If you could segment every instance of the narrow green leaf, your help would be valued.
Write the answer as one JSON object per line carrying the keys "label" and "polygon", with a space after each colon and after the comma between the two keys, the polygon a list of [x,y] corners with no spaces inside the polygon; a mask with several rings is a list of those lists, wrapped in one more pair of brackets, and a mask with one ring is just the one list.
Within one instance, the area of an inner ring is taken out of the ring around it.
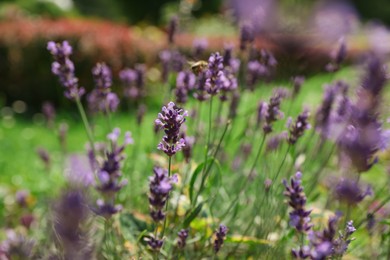
{"label": "narrow green leaf", "polygon": [[205,202],[203,201],[195,208],[191,211],[191,212],[186,218],[183,223],[183,227],[186,228],[191,224],[191,223],[197,216],[201,211],[203,206]]}

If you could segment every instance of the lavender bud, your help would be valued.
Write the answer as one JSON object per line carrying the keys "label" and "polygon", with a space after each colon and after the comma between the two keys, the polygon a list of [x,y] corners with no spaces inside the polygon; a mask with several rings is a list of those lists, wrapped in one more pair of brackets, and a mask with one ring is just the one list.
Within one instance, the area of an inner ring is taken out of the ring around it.
{"label": "lavender bud", "polygon": [[348,179],[342,179],[336,186],[334,192],[335,198],[340,201],[344,202],[349,205],[355,205],[362,201],[366,196],[372,195],[372,190],[370,186],[367,186],[364,191],[361,186],[355,181]]}
{"label": "lavender bud", "polygon": [[179,231],[178,234],[177,247],[183,249],[186,245],[186,241],[189,235],[189,233],[188,229],[183,229]]}
{"label": "lavender bud", "polygon": [[223,244],[224,240],[226,237],[228,230],[228,229],[225,225],[221,224],[220,224],[219,228],[215,231],[214,249],[215,253],[218,253],[220,250]]}
{"label": "lavender bud", "polygon": [[37,153],[39,157],[45,165],[46,169],[50,169],[51,161],[50,155],[49,154],[47,150],[41,147],[37,149]]}
{"label": "lavender bud", "polygon": [[169,44],[173,44],[174,42],[174,37],[177,30],[178,24],[178,17],[176,16],[172,16],[170,20],[168,26],[167,32],[168,36],[168,42]]}
{"label": "lavender bud", "polygon": [[247,45],[247,44],[251,44],[254,40],[254,31],[253,27],[250,24],[246,23],[248,24],[243,24],[240,29],[240,48],[242,51],[246,49]]}
{"label": "lavender bud", "polygon": [[300,93],[301,87],[304,84],[305,78],[304,76],[296,76],[292,78],[293,87],[293,91],[292,96],[294,98]]}
{"label": "lavender bud", "polygon": [[295,123],[289,127],[289,134],[288,143],[292,145],[294,145],[300,137],[304,134],[305,130],[310,128],[310,124],[308,122],[309,113],[308,111],[304,111],[299,115],[298,116]]}
{"label": "lavender bud", "polygon": [[160,241],[159,239],[154,237],[154,235],[150,235],[150,236],[145,238],[144,240],[146,241],[148,245],[153,251],[158,252],[159,252],[163,245],[163,240],[161,239]]}
{"label": "lavender bud", "polygon": [[283,112],[280,111],[280,109],[281,97],[278,95],[274,95],[276,96],[271,97],[270,101],[267,107],[265,114],[265,121],[266,121],[263,127],[263,130],[265,134],[271,133],[272,131],[272,124],[279,119],[283,117]]}
{"label": "lavender bud", "polygon": [[48,126],[51,127],[53,126],[56,115],[56,112],[54,106],[51,102],[44,102],[42,105],[42,112],[46,120]]}
{"label": "lavender bud", "polygon": [[202,56],[205,50],[207,49],[208,45],[208,41],[205,39],[195,39],[193,43],[193,55],[195,59],[200,59]]}

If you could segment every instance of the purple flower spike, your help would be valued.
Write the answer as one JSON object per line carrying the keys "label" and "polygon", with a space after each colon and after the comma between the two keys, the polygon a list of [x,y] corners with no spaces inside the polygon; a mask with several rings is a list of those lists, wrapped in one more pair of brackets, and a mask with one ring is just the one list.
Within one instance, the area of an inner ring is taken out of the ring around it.
{"label": "purple flower spike", "polygon": [[211,95],[216,95],[220,90],[226,83],[227,79],[223,69],[224,69],[223,62],[223,57],[217,52],[218,53],[214,53],[209,57],[208,64],[208,68],[205,73],[206,77],[205,88],[207,92]]}
{"label": "purple flower spike", "polygon": [[66,40],[61,43],[56,43],[51,41],[47,43],[47,48],[52,55],[55,61],[52,64],[52,73],[59,77],[60,83],[64,86],[65,90],[65,97],[71,100],[75,100],[81,97],[85,93],[85,89],[78,86],[78,78],[75,77],[74,70],[75,70],[73,62],[71,61],[69,57],[72,53],[72,48]]}
{"label": "purple flower spike", "polygon": [[290,126],[289,133],[288,143],[292,145],[294,145],[300,137],[304,134],[305,130],[310,129],[310,125],[308,121],[309,113],[308,111],[304,111],[299,115],[298,116],[295,123]]}
{"label": "purple flower spike", "polygon": [[294,227],[298,232],[306,233],[311,229],[312,225],[310,222],[310,216],[311,210],[305,210],[306,202],[306,197],[301,184],[301,173],[297,172],[294,177],[292,177],[290,181],[290,185],[288,185],[287,180],[283,180],[283,182],[285,189],[284,195],[289,199],[288,204],[294,209],[290,213],[290,225]]}
{"label": "purple flower spike", "polygon": [[97,63],[95,67],[92,69],[92,73],[95,84],[95,89],[89,94],[87,98],[89,109],[92,112],[97,112],[99,111],[105,113],[111,112],[115,112],[118,106],[120,101],[116,94],[111,92],[112,76],[110,68],[104,63]]}
{"label": "purple flower spike", "polygon": [[162,168],[156,167],[152,170],[154,171],[154,175],[149,178],[150,182],[149,185],[149,189],[150,193],[149,196],[150,210],[150,214],[153,220],[157,222],[161,221],[165,219],[165,214],[162,209],[164,208],[169,195],[169,193],[172,189],[172,185],[175,180],[175,177],[168,177],[168,171]]}
{"label": "purple flower spike", "polygon": [[215,232],[214,249],[215,253],[218,253],[221,248],[223,244],[224,240],[226,237],[228,230],[228,229],[225,225],[221,224],[220,225],[219,227]]}
{"label": "purple flower spike", "polygon": [[148,237],[147,237],[144,239],[147,243],[151,250],[152,249],[154,251],[159,252],[163,245],[163,241],[161,238],[161,240],[156,237],[152,234]]}
{"label": "purple flower spike", "polygon": [[170,102],[167,106],[162,108],[162,112],[158,114],[158,118],[155,120],[155,124],[160,127],[164,129],[165,134],[157,148],[165,153],[169,156],[171,156],[175,154],[182,149],[185,145],[185,141],[183,138],[179,138],[181,125],[185,122],[185,118],[188,113],[182,109],[177,107],[174,102]]}
{"label": "purple flower spike", "polygon": [[263,108],[265,121],[263,128],[264,133],[267,134],[272,132],[272,124],[279,119],[283,117],[284,114],[280,110],[281,96],[277,94],[272,97],[271,98],[269,104],[264,104],[266,107]]}
{"label": "purple flower spike", "polygon": [[188,229],[183,229],[178,232],[178,239],[177,244],[178,248],[182,248],[181,249],[185,247],[187,238],[188,238],[189,234],[189,233]]}
{"label": "purple flower spike", "polygon": [[349,205],[355,205],[362,201],[366,196],[374,195],[373,194],[372,190],[369,185],[365,189],[360,186],[356,181],[348,179],[342,179],[336,186],[334,192],[336,199],[343,202],[347,203]]}

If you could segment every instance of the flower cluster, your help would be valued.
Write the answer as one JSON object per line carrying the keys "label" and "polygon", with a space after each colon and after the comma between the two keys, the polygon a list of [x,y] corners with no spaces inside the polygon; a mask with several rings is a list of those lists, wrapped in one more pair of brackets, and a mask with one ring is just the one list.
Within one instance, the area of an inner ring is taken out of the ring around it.
{"label": "flower cluster", "polygon": [[146,70],[145,65],[141,64],[137,64],[134,69],[132,69],[126,68],[120,71],[119,76],[120,79],[124,88],[124,96],[129,99],[133,101],[133,100],[137,100],[143,97],[144,97],[145,93],[144,87],[145,83],[145,72]]}
{"label": "flower cluster", "polygon": [[311,210],[305,210],[306,202],[306,197],[301,184],[301,180],[302,174],[299,172],[297,172],[294,177],[292,177],[290,181],[290,185],[288,185],[287,180],[283,180],[283,182],[285,189],[284,195],[289,199],[288,203],[293,209],[293,211],[289,213],[290,217],[290,225],[294,227],[298,232],[303,232],[303,233],[307,232],[311,229],[312,225],[310,222],[310,216]]}
{"label": "flower cluster", "polygon": [[305,130],[310,129],[310,125],[308,121],[309,113],[306,109],[304,112],[303,112],[299,115],[298,116],[296,120],[289,128],[289,132],[288,143],[292,145],[294,145],[300,137],[304,134]]}
{"label": "flower cluster", "polygon": [[272,124],[279,119],[283,117],[283,112],[280,111],[281,96],[277,94],[270,98],[270,100],[269,104],[264,103],[262,109],[261,107],[261,111],[263,111],[263,118],[265,119],[265,123],[263,127],[263,130],[265,134],[271,133],[272,131]]}
{"label": "flower cluster", "polygon": [[206,75],[205,88],[209,95],[216,95],[225,84],[230,84],[226,82],[227,80],[225,75],[224,73],[223,58],[218,52],[210,55],[208,62],[208,67],[206,71],[205,72]]}
{"label": "flower cluster", "polygon": [[111,92],[112,76],[110,68],[104,63],[97,63],[93,69],[92,68],[92,73],[95,84],[95,88],[92,92],[88,94],[87,99],[90,112],[101,112],[106,113],[111,112],[115,112],[119,104],[119,99],[116,94]]}
{"label": "flower cluster", "polygon": [[344,38],[341,38],[336,49],[332,51],[331,55],[331,62],[326,65],[325,70],[329,72],[335,72],[339,70],[340,68],[340,66],[345,59],[347,55],[347,50],[346,43]]}
{"label": "flower cluster", "polygon": [[177,103],[182,104],[186,103],[188,98],[188,92],[193,89],[195,85],[196,79],[195,75],[191,72],[187,71],[182,71],[178,73],[176,80],[176,87],[175,91],[176,99]]}
{"label": "flower cluster", "polygon": [[355,205],[362,201],[366,196],[374,195],[370,186],[367,186],[364,190],[356,181],[349,179],[342,179],[336,186],[334,190],[334,195],[337,200],[344,202],[348,205]]}
{"label": "flower cluster", "polygon": [[47,48],[52,55],[55,60],[52,64],[52,73],[59,77],[60,82],[65,88],[65,95],[68,99],[75,100],[81,97],[85,93],[85,89],[78,86],[78,78],[76,78],[74,72],[75,68],[73,63],[69,57],[72,53],[72,48],[66,40],[61,43],[56,43],[51,41],[47,43]]}
{"label": "flower cluster", "polygon": [[178,237],[177,246],[180,248],[184,248],[186,244],[186,241],[189,235],[189,230],[187,229],[183,229],[178,232]]}
{"label": "flower cluster", "polygon": [[97,174],[99,183],[96,188],[104,196],[104,200],[100,199],[97,203],[98,209],[96,210],[97,214],[101,215],[107,218],[119,211],[121,208],[118,204],[116,207],[113,203],[115,195],[121,188],[127,184],[126,180],[120,181],[122,164],[124,157],[123,153],[126,146],[133,143],[130,132],[126,132],[124,142],[121,146],[117,143],[120,135],[120,128],[115,128],[112,133],[108,134],[107,138],[110,142],[109,148],[103,144],[96,144],[95,151],[100,154],[95,154],[91,150],[89,153],[90,161],[92,168]]}
{"label": "flower cluster", "polygon": [[218,253],[222,246],[227,234],[228,230],[228,229],[225,225],[221,224],[220,225],[219,227],[215,232],[214,249],[215,253]]}
{"label": "flower cluster", "polygon": [[149,184],[149,189],[150,193],[149,196],[150,210],[150,214],[154,221],[158,222],[165,219],[165,214],[163,211],[163,209],[166,204],[168,197],[170,191],[171,191],[173,182],[176,182],[176,176],[170,177],[168,175],[168,171],[162,168],[156,167],[153,169],[154,175],[149,178],[150,183]]}
{"label": "flower cluster", "polygon": [[162,112],[158,114],[158,118],[155,120],[155,124],[160,127],[164,129],[165,134],[162,139],[157,148],[165,153],[169,156],[171,156],[175,154],[182,149],[185,145],[185,139],[179,138],[181,125],[185,122],[185,118],[188,113],[182,109],[177,107],[172,101],[167,106],[163,106]]}

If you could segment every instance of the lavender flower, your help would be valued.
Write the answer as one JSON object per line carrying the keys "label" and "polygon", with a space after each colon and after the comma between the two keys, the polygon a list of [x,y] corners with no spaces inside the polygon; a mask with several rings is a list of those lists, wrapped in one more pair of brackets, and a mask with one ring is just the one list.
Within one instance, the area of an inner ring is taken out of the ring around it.
{"label": "lavender flower", "polygon": [[320,131],[323,136],[327,136],[329,135],[329,131],[331,115],[332,106],[333,106],[336,94],[336,90],[334,86],[326,86],[323,97],[323,100],[321,104],[316,113],[315,120],[315,128]]}
{"label": "lavender flower", "polygon": [[19,190],[15,195],[15,199],[17,203],[19,206],[20,207],[24,208],[28,206],[29,191],[25,190]]}
{"label": "lavender flower", "polygon": [[141,125],[145,114],[147,110],[147,109],[146,105],[142,104],[138,107],[137,114],[137,124],[140,125]]}
{"label": "lavender flower", "polygon": [[234,91],[232,97],[229,109],[229,118],[235,118],[237,114],[237,110],[239,103],[240,99],[240,95],[239,91]]}
{"label": "lavender flower", "polygon": [[377,56],[373,55],[369,57],[368,62],[366,69],[365,75],[363,77],[360,88],[358,90],[358,102],[360,110],[366,110],[373,114],[377,112],[377,108],[379,103],[380,103],[381,93],[383,89],[386,84],[388,77],[386,67],[382,62]]}
{"label": "lavender flower", "polygon": [[177,246],[182,249],[183,248],[186,246],[186,241],[189,235],[189,230],[187,229],[183,229],[179,231],[178,234]]}
{"label": "lavender flower", "polygon": [[342,179],[336,186],[334,192],[335,198],[340,201],[344,202],[349,205],[355,205],[362,201],[365,197],[373,194],[370,186],[368,186],[364,189],[355,181],[348,179]]}
{"label": "lavender flower", "polygon": [[137,64],[134,69],[132,69],[126,68],[120,71],[119,76],[120,79],[124,88],[124,96],[134,101],[144,97],[145,93],[144,89],[145,79],[145,72],[146,70],[145,65],[141,64]]}
{"label": "lavender flower", "polygon": [[169,156],[171,156],[175,154],[182,149],[185,145],[184,139],[179,139],[180,129],[181,125],[185,122],[185,118],[188,113],[182,109],[177,107],[172,101],[167,106],[162,108],[162,112],[158,114],[158,118],[155,120],[155,124],[159,126],[164,129],[165,134],[157,148],[165,153]]}
{"label": "lavender flower", "polygon": [[298,249],[292,249],[291,251],[293,258],[298,259],[305,259],[310,257],[310,247],[308,246],[303,246]]}
{"label": "lavender flower", "polygon": [[200,59],[202,56],[204,52],[207,48],[208,44],[208,41],[205,39],[195,39],[193,43],[193,55],[195,59]]}
{"label": "lavender flower", "polygon": [[163,211],[167,201],[169,193],[172,189],[172,185],[175,180],[176,176],[170,177],[168,175],[168,171],[162,168],[154,167],[153,171],[154,175],[149,178],[150,182],[149,185],[149,189],[150,193],[149,196],[150,210],[150,214],[153,220],[157,222],[161,221],[165,219],[165,214]]}
{"label": "lavender flower", "polygon": [[34,241],[29,239],[23,235],[19,233],[17,233],[13,230],[9,229],[10,230],[6,230],[6,240],[2,241],[0,245],[0,257],[5,260],[12,259],[32,259],[33,257]]}
{"label": "lavender flower", "polygon": [[95,88],[87,97],[88,104],[90,112],[95,112],[99,111],[104,113],[115,112],[119,104],[119,99],[116,94],[111,92],[112,78],[111,70],[109,68],[105,63],[97,63],[95,67],[92,69],[92,73],[95,84]]}
{"label": "lavender flower", "polygon": [[334,256],[340,257],[341,258],[343,254],[347,251],[349,245],[353,239],[352,237],[351,239],[352,234],[356,231],[356,229],[353,225],[353,221],[352,220],[348,221],[343,234],[341,232],[339,238],[334,241],[334,246],[333,250],[334,252]]}
{"label": "lavender flower", "polygon": [[180,135],[183,140],[184,138],[185,145],[182,149],[182,150],[186,163],[189,163],[192,156],[193,144],[194,146],[195,141],[195,137],[191,136],[187,136],[183,133],[180,134]]}
{"label": "lavender flower", "polygon": [[120,134],[120,128],[116,128],[106,137],[110,142],[110,149],[101,144],[96,144],[95,150],[101,154],[93,154],[92,151],[89,152],[92,169],[97,173],[99,183],[95,188],[104,195],[105,200],[99,200],[97,204],[98,207],[96,211],[97,214],[102,215],[107,218],[118,211],[122,207],[112,205],[115,195],[121,188],[127,184],[126,180],[119,181],[119,179],[122,175],[121,169],[124,158],[123,153],[126,146],[133,143],[130,132],[126,132],[125,136],[125,140],[123,144],[119,146],[118,141]]}
{"label": "lavender flower", "polygon": [[329,218],[327,227],[322,231],[312,231],[309,233],[309,237],[311,249],[310,255],[311,259],[322,260],[320,259],[325,259],[333,254],[334,241],[337,229],[337,223],[339,219],[338,215]]}
{"label": "lavender flower", "polygon": [[266,151],[269,152],[275,151],[279,148],[282,141],[287,140],[288,136],[288,132],[287,131],[283,131],[282,133],[277,134],[273,136],[268,139],[266,147]]}
{"label": "lavender flower", "polygon": [[221,224],[220,224],[219,228],[215,231],[214,249],[215,253],[218,253],[220,250],[223,244],[224,240],[226,237],[228,230],[228,229],[225,225]]}
{"label": "lavender flower", "polygon": [[345,40],[344,38],[341,38],[339,41],[337,48],[331,53],[331,62],[326,65],[325,70],[329,72],[335,72],[339,70],[340,68],[341,63],[345,60],[347,54],[347,50]]}
{"label": "lavender flower", "polygon": [[218,52],[210,55],[208,62],[208,67],[205,73],[206,75],[205,90],[211,95],[216,95],[220,90],[226,82],[227,80],[223,70],[224,69],[223,62],[223,58]]}
{"label": "lavender flower", "polygon": [[168,36],[168,42],[169,44],[173,44],[174,42],[174,37],[177,30],[178,24],[178,17],[176,16],[172,16],[170,20],[168,26],[167,32]]}
{"label": "lavender flower", "polygon": [[53,104],[52,103],[47,101],[42,104],[42,112],[44,116],[48,126],[51,127],[53,126],[56,115],[56,112]]}
{"label": "lavender flower", "polygon": [[52,64],[52,73],[59,77],[60,83],[64,86],[65,90],[65,97],[71,100],[75,100],[80,98],[85,93],[85,89],[78,86],[78,78],[75,77],[74,70],[75,70],[73,62],[71,61],[69,57],[72,53],[72,48],[66,40],[61,43],[56,43],[51,41],[47,43],[47,48],[52,55],[55,61]]}
{"label": "lavender flower", "polygon": [[292,177],[290,181],[290,185],[288,185],[287,180],[284,179],[283,182],[285,189],[284,195],[289,198],[288,204],[294,209],[289,213],[290,217],[290,225],[294,227],[298,232],[306,233],[311,229],[312,225],[310,222],[310,216],[311,210],[305,210],[306,202],[306,198],[301,181],[302,174],[299,172],[297,172],[294,177]]}
{"label": "lavender flower", "polygon": [[293,90],[292,97],[294,98],[300,93],[301,87],[303,84],[305,80],[305,77],[303,76],[296,76],[292,78]]}
{"label": "lavender flower", "polygon": [[252,60],[254,61],[249,61],[247,65],[247,75],[246,79],[247,85],[248,85],[250,90],[253,91],[254,89],[255,84],[262,78],[263,78],[269,75],[270,72],[269,71],[267,67],[263,64],[256,60]]}
{"label": "lavender flower", "polygon": [[161,240],[157,238],[152,234],[153,235],[150,235],[144,239],[152,250],[156,252],[159,252],[163,245],[163,241],[161,238]]}
{"label": "lavender flower", "polygon": [[195,85],[196,79],[195,75],[192,72],[182,71],[178,73],[176,83],[176,91],[175,89],[176,99],[177,103],[182,104],[186,103],[187,101],[188,95],[188,91],[192,90]]}
{"label": "lavender flower", "polygon": [[53,226],[56,234],[56,238],[58,238],[63,252],[64,259],[91,259],[93,252],[93,246],[88,236],[88,232],[86,232],[85,227],[89,218],[88,202],[84,194],[79,190],[70,190],[65,192],[54,206]]}
{"label": "lavender flower", "polygon": [[207,100],[210,96],[207,92],[206,87],[206,73],[202,71],[198,74],[197,82],[195,86],[195,91],[193,95],[196,99],[202,102],[203,101]]}
{"label": "lavender flower", "polygon": [[67,151],[66,150],[67,141],[66,143],[67,138],[68,130],[68,125],[65,123],[61,123],[59,127],[58,134],[58,138],[63,152]]}
{"label": "lavender flower", "polygon": [[279,95],[274,95],[274,96],[270,98],[270,101],[264,109],[264,113],[265,123],[263,127],[263,130],[265,134],[271,133],[272,131],[272,124],[279,119],[283,117],[283,112],[280,111],[281,96]]}
{"label": "lavender flower", "polygon": [[245,23],[247,24],[243,24],[240,29],[240,48],[242,51],[246,49],[248,44],[251,44],[254,40],[254,31],[253,26],[249,25],[251,24]]}
{"label": "lavender flower", "polygon": [[289,144],[294,145],[300,137],[304,134],[305,130],[310,128],[310,125],[308,121],[309,113],[306,109],[304,112],[303,112],[297,117],[296,122],[289,127],[289,135],[288,142]]}
{"label": "lavender flower", "polygon": [[45,167],[48,171],[50,169],[51,161],[50,155],[49,154],[47,150],[41,147],[40,146],[37,150],[37,153],[39,157],[45,165]]}

